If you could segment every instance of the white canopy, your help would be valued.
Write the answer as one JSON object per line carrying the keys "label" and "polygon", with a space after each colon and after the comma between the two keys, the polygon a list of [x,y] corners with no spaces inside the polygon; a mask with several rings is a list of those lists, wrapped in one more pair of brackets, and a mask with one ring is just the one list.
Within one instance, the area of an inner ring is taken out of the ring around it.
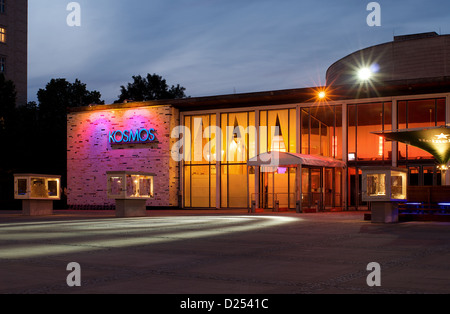
{"label": "white canopy", "polygon": [[327,157],[321,156],[301,154],[282,152],[275,151],[271,152],[263,153],[248,160],[247,165],[250,166],[276,167],[281,166],[294,166],[298,165],[324,167],[341,168],[345,168],[345,162],[335,159]]}

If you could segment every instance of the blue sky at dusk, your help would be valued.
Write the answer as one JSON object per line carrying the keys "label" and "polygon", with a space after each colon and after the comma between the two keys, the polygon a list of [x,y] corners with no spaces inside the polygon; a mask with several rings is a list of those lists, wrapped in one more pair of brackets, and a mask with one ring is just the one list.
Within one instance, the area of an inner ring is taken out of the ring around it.
{"label": "blue sky at dusk", "polygon": [[81,7],[81,27],[69,27],[66,22],[68,0],[29,0],[29,82],[28,99],[36,101],[36,92],[54,78],[65,78],[72,82],[77,78],[86,83],[89,90],[98,90],[107,104],[114,102],[120,93],[120,86],[131,82],[133,75],[159,74],[166,79],[169,85],[180,84],[186,88],[186,94],[193,97],[318,86],[325,83],[325,74],[328,67],[337,60],[357,50],[393,40],[393,36],[434,31],[441,34],[450,34],[450,4],[448,0],[377,1],[381,6],[381,27],[369,27],[365,21],[370,12],[365,9],[371,1],[361,0],[279,0],[94,0],[78,0]]}

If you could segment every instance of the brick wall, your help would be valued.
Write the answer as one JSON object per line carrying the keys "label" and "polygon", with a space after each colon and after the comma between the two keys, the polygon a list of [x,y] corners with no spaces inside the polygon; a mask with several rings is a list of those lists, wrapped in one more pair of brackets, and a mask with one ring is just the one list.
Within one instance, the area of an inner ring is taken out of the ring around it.
{"label": "brick wall", "polygon": [[[170,106],[143,106],[145,107],[76,112],[68,114],[68,119],[67,123],[68,133],[67,161],[68,165],[67,182],[67,197],[69,206],[76,205],[112,205],[116,202],[107,198],[107,171],[125,171],[148,172],[155,174],[155,199],[147,201],[147,206],[167,206],[174,207],[178,206],[179,177],[179,164],[171,159],[170,148],[178,140],[170,138],[171,129],[179,124],[179,115],[178,110]],[[114,145],[109,144],[109,131],[142,128],[152,128],[156,130],[156,139],[155,143]]]}

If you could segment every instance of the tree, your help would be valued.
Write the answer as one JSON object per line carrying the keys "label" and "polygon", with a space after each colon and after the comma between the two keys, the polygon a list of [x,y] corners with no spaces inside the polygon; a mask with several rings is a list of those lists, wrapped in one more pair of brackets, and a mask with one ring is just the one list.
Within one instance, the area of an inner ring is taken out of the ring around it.
{"label": "tree", "polygon": [[15,160],[16,149],[15,145],[15,140],[14,128],[16,124],[15,121],[16,92],[14,83],[10,80],[6,80],[2,72],[0,75],[0,140],[2,147],[0,151],[0,208],[13,208],[14,201],[13,190],[12,186],[14,169],[12,164]]}
{"label": "tree", "polygon": [[[46,85],[45,89],[40,89],[37,94],[38,100],[38,129],[40,141],[39,142],[40,151],[34,155],[38,160],[40,165],[39,171],[50,174],[57,174],[62,176],[62,186],[66,186],[67,160],[67,108],[86,106],[93,104],[104,104],[98,91],[91,91],[87,90],[86,85],[76,79],[74,83],[70,83],[65,79],[53,79]],[[32,109],[32,105],[30,105],[30,110]]]}
{"label": "tree", "polygon": [[14,112],[16,104],[16,92],[14,83],[11,81],[6,79],[2,72],[0,74],[0,131],[6,131],[7,128],[11,126]]}
{"label": "tree", "polygon": [[51,133],[55,133],[55,130],[61,131],[65,138],[66,130],[66,126],[67,108],[86,106],[93,104],[105,104],[101,99],[101,94],[97,91],[88,91],[85,84],[81,83],[77,78],[73,84],[64,79],[53,79],[46,85],[45,89],[39,89],[37,95],[39,103],[39,121],[41,126],[41,130]]}
{"label": "tree", "polygon": [[178,99],[187,97],[184,93],[186,89],[178,84],[174,86],[169,87],[165,79],[156,74],[147,74],[146,79],[139,75],[137,76],[133,76],[133,83],[129,83],[126,87],[121,85],[121,94],[115,103],[121,103],[126,100],[143,101],[165,99]]}
{"label": "tree", "polygon": [[53,79],[47,84],[45,89],[40,89],[37,94],[40,108],[47,106],[68,108],[66,107],[76,107],[87,106],[91,104],[104,104],[104,101],[102,101],[100,92],[87,90],[86,85],[80,82],[77,78],[73,84],[64,79]]}

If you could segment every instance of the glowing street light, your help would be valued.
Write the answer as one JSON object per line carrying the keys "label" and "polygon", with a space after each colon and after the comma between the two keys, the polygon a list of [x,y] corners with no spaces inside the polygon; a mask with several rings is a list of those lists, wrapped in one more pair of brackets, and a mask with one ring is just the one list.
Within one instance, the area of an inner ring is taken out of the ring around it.
{"label": "glowing street light", "polygon": [[320,91],[318,94],[318,98],[321,99],[325,99],[326,95],[326,92],[324,91]]}
{"label": "glowing street light", "polygon": [[363,81],[368,81],[372,77],[373,73],[371,69],[366,67],[359,70],[358,75],[359,79]]}

